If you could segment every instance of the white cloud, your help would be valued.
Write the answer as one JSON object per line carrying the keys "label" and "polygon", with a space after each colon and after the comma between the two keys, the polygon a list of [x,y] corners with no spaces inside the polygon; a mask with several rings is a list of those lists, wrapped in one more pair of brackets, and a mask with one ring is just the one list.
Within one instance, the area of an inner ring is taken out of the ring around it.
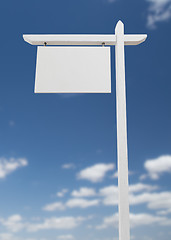
{"label": "white cloud", "polygon": [[111,185],[112,186],[105,187],[99,190],[99,194],[105,198],[102,201],[104,205],[117,205],[118,203],[118,188],[117,186]]}
{"label": "white cloud", "polygon": [[150,28],[155,28],[157,23],[159,22],[163,22],[169,20],[171,17],[171,0],[146,0],[149,4],[147,20],[147,26]]}
{"label": "white cloud", "polygon": [[104,217],[103,222],[101,225],[96,226],[96,229],[100,230],[103,229],[110,227],[114,227],[117,228],[118,226],[118,214],[114,214],[116,215],[108,216],[109,217]]}
{"label": "white cloud", "polygon": [[[24,240],[37,240],[39,239],[31,238],[27,238]],[[39,240],[46,240],[48,239],[42,238]],[[21,240],[22,240],[22,239],[21,238]]]}
{"label": "white cloud", "polygon": [[43,210],[46,211],[52,211],[61,210],[65,210],[65,205],[61,202],[56,202],[49,204],[43,207]]}
{"label": "white cloud", "polygon": [[149,195],[148,207],[151,209],[167,209],[171,211],[171,192],[162,192],[160,193],[153,193],[152,195],[152,192],[150,197]]}
{"label": "white cloud", "polygon": [[162,175],[164,173],[171,173],[171,155],[163,155],[165,156],[161,156],[155,159],[150,159],[145,162],[144,165],[145,168],[148,173],[149,174],[144,174],[139,178],[142,180],[149,176],[151,179],[155,180],[159,179],[160,175]]}
{"label": "white cloud", "polygon": [[[66,203],[58,202],[51,203],[44,206],[43,209],[44,211],[48,211],[65,210],[67,208],[76,208],[74,207],[81,208],[86,208],[99,205],[100,200],[98,199],[94,199],[90,200],[82,198],[78,197],[80,198],[73,198],[69,199]],[[83,192],[84,194],[86,193],[84,192]],[[88,195],[88,192],[87,193]]]}
{"label": "white cloud", "polygon": [[99,201],[98,199],[90,200],[85,199],[81,198],[72,198],[74,199],[70,199],[66,204],[67,207],[72,208],[77,207],[81,208],[85,208],[99,205]]}
{"label": "white cloud", "polygon": [[4,226],[9,230],[13,232],[17,232],[23,229],[25,226],[22,221],[22,217],[20,215],[16,214],[17,215],[13,215],[6,219],[6,220],[2,218],[0,219],[0,223]]}
{"label": "white cloud", "polygon": [[171,208],[169,208],[165,210],[157,211],[158,216],[159,215],[166,215],[171,213]]}
{"label": "white cloud", "polygon": [[[78,191],[74,190],[71,194],[74,198],[69,199],[68,201],[64,203],[60,202],[56,202],[48,204],[42,208],[44,209],[42,210],[49,211],[64,210],[67,208],[86,208],[94,206],[98,206],[102,204],[107,206],[118,205],[118,186],[112,185],[102,188],[97,192],[92,188],[87,188],[81,187]],[[161,210],[165,210],[165,215],[166,213],[168,214],[171,208],[171,200],[170,202],[171,196],[171,192],[154,192],[154,190],[158,189],[158,186],[154,185],[139,183],[135,184],[133,184],[129,186],[129,201],[131,205],[133,205],[146,204],[148,208],[153,209]],[[83,197],[89,197],[91,196],[96,196],[96,199],[86,199]]]}
{"label": "white cloud", "polygon": [[73,240],[75,238],[71,235],[61,235],[57,237],[57,239],[62,240]]}
{"label": "white cloud", "polygon": [[[23,240],[23,238],[18,237],[11,233],[0,233],[0,240]],[[38,240],[34,238],[24,238],[24,240]],[[46,240],[48,239],[43,238],[39,239],[39,240]]]}
{"label": "white cloud", "polygon": [[145,225],[149,225],[154,224],[156,223],[160,225],[161,223],[166,221],[166,218],[162,217],[149,214],[143,213],[139,214],[130,214],[130,223],[132,228],[135,227]]}
{"label": "white cloud", "polygon": [[[102,189],[99,190],[99,194],[104,197],[102,201],[104,205],[117,205],[118,203],[118,187],[113,185],[102,188]],[[129,186],[129,192],[130,204],[135,204],[135,203],[137,200],[139,195],[134,195],[134,193],[141,192],[145,190],[145,191],[149,192],[154,190],[158,188],[157,186],[148,185],[148,184],[137,183]]]}
{"label": "white cloud", "polygon": [[154,185],[145,184],[141,183],[137,183],[137,184],[130,185],[129,188],[129,192],[131,193],[143,191],[145,190],[146,191],[152,191],[158,189],[158,186]]}
{"label": "white cloud", "polygon": [[0,240],[12,240],[13,236],[11,233],[1,233],[0,236]]}
{"label": "white cloud", "polygon": [[134,205],[139,204],[147,204],[147,207],[150,209],[154,210],[158,210],[157,213],[157,214],[159,213],[161,215],[166,215],[170,213],[171,213],[171,192],[154,192],[148,193],[147,192],[140,194],[136,195],[132,194],[129,196],[130,202],[130,204]]}
{"label": "white cloud", "polygon": [[23,167],[28,165],[28,161],[24,158],[12,158],[8,159],[4,158],[0,158],[0,178],[4,178],[9,174],[13,172],[19,168]]}
{"label": "white cloud", "polygon": [[99,182],[101,182],[103,180],[106,175],[108,171],[110,171],[114,169],[114,164],[110,164],[100,163],[98,164],[96,164],[90,167],[84,169],[77,174],[78,179],[85,179],[94,183]]}
{"label": "white cloud", "polygon": [[[156,224],[161,225],[168,225],[170,224],[170,220],[165,217],[158,216],[150,214],[142,213],[136,214],[130,213],[130,222],[131,228],[134,228],[139,226],[148,225]],[[103,220],[103,223],[100,225],[96,226],[96,229],[102,229],[110,227],[118,227],[118,213],[115,213],[117,214],[107,217],[106,216]]]}
{"label": "white cloud", "polygon": [[41,230],[59,229],[71,229],[75,228],[81,224],[85,219],[86,218],[80,217],[61,217],[59,218],[55,217],[51,217],[53,218],[48,218],[43,221],[45,222],[39,223],[30,224],[27,226],[27,230],[31,232],[35,232]]}
{"label": "white cloud", "polygon": [[30,232],[35,232],[41,230],[60,229],[72,229],[80,225],[86,218],[80,217],[57,217],[53,217],[44,219],[44,221],[40,222],[25,222],[21,216],[16,214],[11,216],[6,219],[0,219],[1,226],[3,226],[7,228],[9,232],[18,232],[22,230],[26,230]]}
{"label": "white cloud", "polygon": [[57,192],[56,196],[57,194],[57,197],[64,197],[64,196],[68,191],[68,189],[62,189],[62,191],[61,192]]}
{"label": "white cloud", "polygon": [[72,191],[71,195],[74,197],[89,197],[97,195],[96,194],[95,190],[93,188],[89,188],[83,187],[79,189],[79,191],[76,190]]}
{"label": "white cloud", "polygon": [[69,163],[62,165],[62,168],[65,169],[74,169],[75,167],[76,166],[72,163]]}

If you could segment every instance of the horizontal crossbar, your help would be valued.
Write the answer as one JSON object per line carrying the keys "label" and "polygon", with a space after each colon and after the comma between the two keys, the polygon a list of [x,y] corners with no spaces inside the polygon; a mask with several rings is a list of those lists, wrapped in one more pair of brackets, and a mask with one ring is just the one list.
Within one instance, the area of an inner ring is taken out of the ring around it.
{"label": "horizontal crossbar", "polygon": [[[80,35],[76,35],[78,34],[72,35],[61,35],[55,34],[53,35],[23,35],[24,40],[30,44],[33,45],[60,45],[66,45],[71,46],[76,45],[80,45],[84,46],[89,45],[102,45],[109,46],[116,45],[116,35],[113,34],[109,35],[84,35],[86,34]],[[136,34],[138,35],[130,34],[129,35],[125,34],[124,37],[124,41],[125,45],[137,45],[145,41],[148,35],[144,34]]]}

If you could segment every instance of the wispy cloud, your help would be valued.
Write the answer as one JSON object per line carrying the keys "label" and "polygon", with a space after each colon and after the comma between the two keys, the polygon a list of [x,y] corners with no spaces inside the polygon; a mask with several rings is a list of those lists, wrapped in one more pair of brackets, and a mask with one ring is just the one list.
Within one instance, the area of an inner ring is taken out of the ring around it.
{"label": "wispy cloud", "polygon": [[69,235],[71,234],[67,235],[61,235],[57,237],[57,239],[62,240],[73,240],[74,239],[73,235]]}
{"label": "wispy cloud", "polygon": [[89,167],[82,170],[77,174],[77,178],[80,179],[84,179],[90,181],[94,183],[103,181],[103,180],[105,177],[108,171],[110,171],[114,169],[114,164],[110,164],[100,163]]}
{"label": "wispy cloud", "polygon": [[117,1],[118,0],[108,0],[109,3],[113,3]]}
{"label": "wispy cloud", "polygon": [[94,189],[92,188],[83,187],[78,190],[73,190],[71,194],[73,197],[91,197],[96,195],[96,193]]}
{"label": "wispy cloud", "polygon": [[150,159],[146,161],[145,160],[144,167],[148,173],[140,176],[141,181],[142,180],[148,177],[149,177],[154,180],[160,179],[159,178],[160,176],[165,173],[171,173],[171,155],[165,155],[154,159]]}
{"label": "wispy cloud", "polygon": [[66,203],[58,202],[51,203],[43,207],[43,210],[46,211],[50,211],[65,210],[67,208],[86,208],[99,205],[100,200],[99,199],[87,200],[89,199],[79,198],[73,198],[69,199]]}
{"label": "wispy cloud", "polygon": [[72,198],[74,199],[70,199],[66,204],[67,207],[72,208],[77,207],[81,208],[85,208],[94,206],[98,206],[100,201],[97,199],[89,200],[81,198]]}
{"label": "wispy cloud", "polygon": [[74,169],[75,167],[76,166],[72,163],[66,163],[68,164],[63,164],[62,167],[64,169]]}
{"label": "wispy cloud", "polygon": [[24,167],[28,165],[28,163],[27,159],[23,158],[12,158],[8,159],[4,158],[0,158],[0,178],[5,178],[5,177],[19,168]]}
{"label": "wispy cloud", "polygon": [[171,19],[171,0],[146,0],[149,4],[147,20],[147,26],[150,28],[156,28],[156,24],[159,22],[169,21],[167,20]]}
{"label": "wispy cloud", "polygon": [[12,120],[9,121],[9,126],[11,127],[15,126],[15,122]]}
{"label": "wispy cloud", "polygon": [[62,202],[56,202],[48,204],[42,208],[44,209],[42,210],[47,211],[52,211],[61,210],[65,210],[66,207],[65,206]]}
{"label": "wispy cloud", "polygon": [[57,192],[56,196],[57,194],[57,197],[63,198],[61,197],[65,197],[64,196],[68,191],[68,189],[63,189],[59,192]]}

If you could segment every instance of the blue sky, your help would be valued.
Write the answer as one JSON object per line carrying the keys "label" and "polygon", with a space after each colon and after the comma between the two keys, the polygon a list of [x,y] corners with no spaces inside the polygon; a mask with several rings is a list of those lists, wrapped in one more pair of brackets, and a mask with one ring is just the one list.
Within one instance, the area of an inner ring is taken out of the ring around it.
{"label": "blue sky", "polygon": [[169,240],[171,236],[171,129],[171,112],[170,108],[171,98],[170,64],[171,44],[171,0],[144,0],[140,1],[106,0],[73,0],[25,1],[17,0],[15,1],[2,1],[0,11],[1,42],[0,67],[0,192],[0,240],[85,240],[89,239],[98,240],[118,240],[117,199],[117,178],[116,135],[114,47],[111,48],[112,56],[112,94],[80,94],[76,95],[58,94],[33,94],[35,72],[36,48],[24,42],[21,36],[25,33],[41,34],[68,33],[113,34],[117,20],[121,19],[125,25],[125,32],[130,34],[147,33],[148,37],[145,43],[138,46],[126,46],[126,70],[128,133],[129,163],[131,239],[146,240]]}

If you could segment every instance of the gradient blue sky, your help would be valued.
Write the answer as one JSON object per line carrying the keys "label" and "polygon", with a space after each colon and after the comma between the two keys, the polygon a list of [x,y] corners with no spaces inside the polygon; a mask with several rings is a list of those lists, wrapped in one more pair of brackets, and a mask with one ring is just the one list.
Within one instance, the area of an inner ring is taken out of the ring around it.
{"label": "gradient blue sky", "polygon": [[39,34],[68,33],[112,34],[119,18],[125,23],[125,33],[148,33],[148,40],[143,45],[126,47],[126,75],[127,97],[128,133],[130,184],[131,238],[141,240],[169,240],[171,236],[171,109],[171,73],[170,69],[171,41],[171,0],[132,0],[128,1],[120,0],[73,0],[25,1],[1,1],[0,16],[1,42],[0,51],[0,177],[0,240],[114,240],[118,239],[117,223],[117,185],[115,91],[114,47],[111,48],[112,56],[112,94],[33,94],[36,54],[36,47],[25,43],[22,38],[22,34],[27,33]]}

